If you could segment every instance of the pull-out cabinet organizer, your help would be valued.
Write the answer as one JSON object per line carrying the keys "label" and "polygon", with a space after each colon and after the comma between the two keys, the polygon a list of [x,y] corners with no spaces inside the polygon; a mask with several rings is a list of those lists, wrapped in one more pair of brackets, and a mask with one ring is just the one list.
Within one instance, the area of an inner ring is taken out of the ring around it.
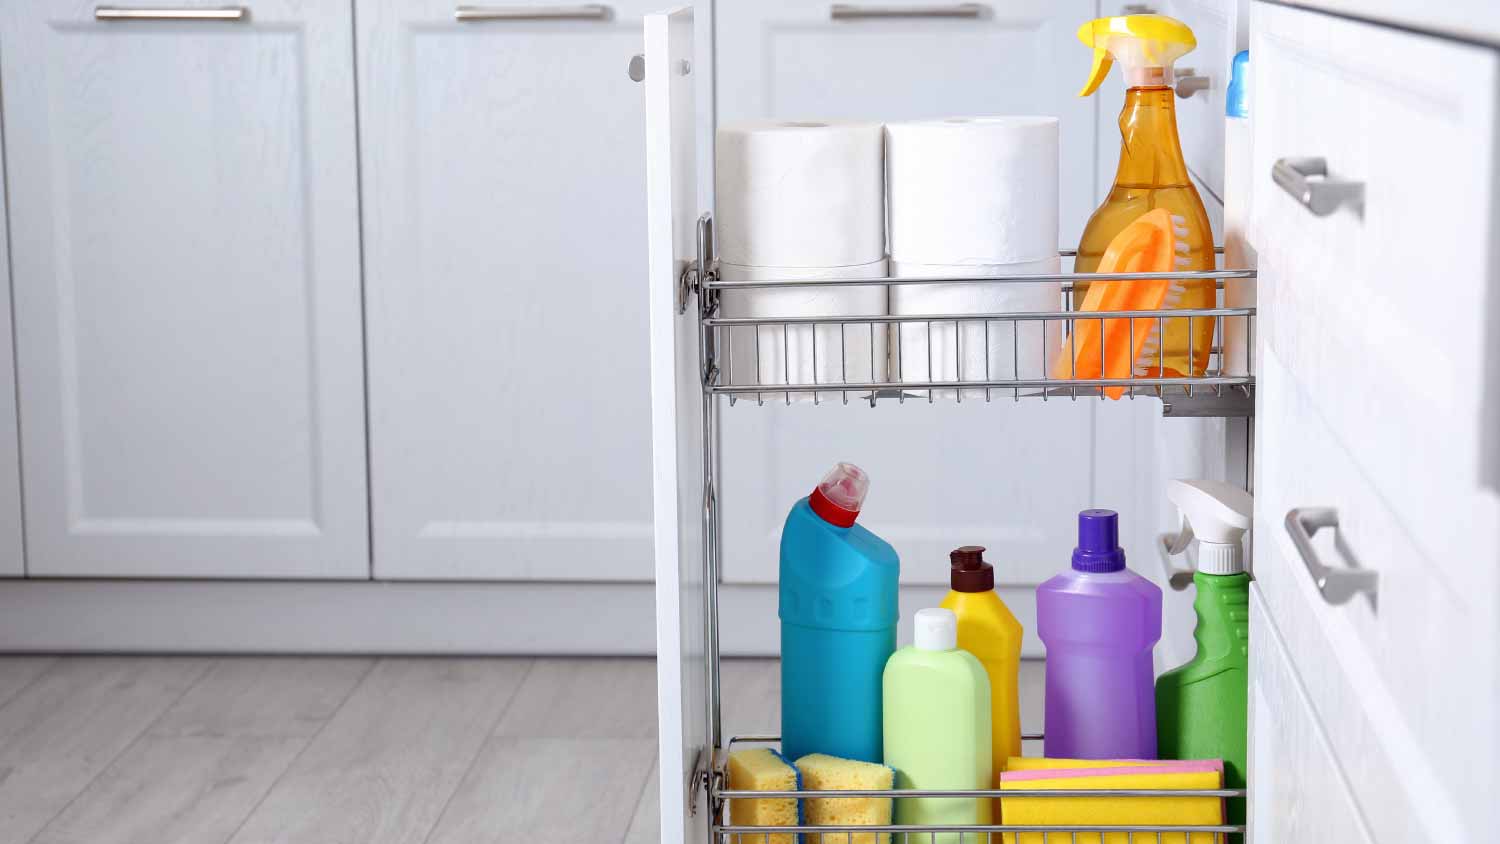
{"label": "pull-out cabinet organizer", "polygon": [[[692,11],[687,9],[647,17],[645,66],[648,136],[648,216],[657,595],[659,698],[661,702],[662,832],[663,841],[770,842],[774,833],[831,834],[839,832],[908,832],[910,841],[982,842],[993,832],[1032,833],[1036,841],[1067,842],[1084,833],[1115,831],[1131,842],[1182,840],[1194,830],[1221,842],[1243,826],[1169,827],[1048,827],[995,825],[980,827],[735,827],[725,803],[743,795],[726,789],[723,767],[733,745],[777,742],[776,735],[724,737],[720,719],[719,643],[720,519],[718,468],[720,464],[719,414],[734,403],[790,402],[798,398],[842,403],[952,400],[1072,402],[1105,399],[1105,388],[1120,387],[1126,400],[1161,400],[1166,414],[1248,416],[1253,406],[1253,373],[1231,374],[1224,364],[1226,327],[1241,319],[1245,362],[1254,333],[1255,308],[1215,308],[1080,315],[1072,309],[1073,282],[1112,283],[1109,278],[1091,275],[1032,275],[1013,278],[849,279],[791,282],[743,282],[719,280],[714,263],[712,219],[699,209]],[[784,377],[767,387],[765,375],[734,356],[731,331],[753,331],[757,342],[784,342],[794,331],[808,327],[843,338],[848,331],[893,332],[948,324],[957,343],[959,324],[1023,335],[1058,344],[1080,323],[1108,318],[1162,322],[1174,318],[1213,321],[1216,346],[1207,371],[1194,377],[1139,376],[1127,378],[1063,379],[992,370],[964,380],[859,380],[842,359],[834,377],[804,381]],[[1037,283],[1059,283],[1063,298],[1056,312],[975,314],[725,317],[719,307],[723,292],[760,286],[834,287],[848,285]],[[1254,277],[1253,270],[1125,276],[1129,278],[1164,278],[1224,281]],[[1222,799],[1246,796],[1245,790],[1171,791],[1172,795]],[[1087,794],[1142,799],[1162,796],[1162,792],[1131,790]],[[1067,797],[1081,792],[1005,791],[1005,796]],[[840,792],[848,796],[920,796],[921,792]],[[959,794],[979,798],[1000,797],[1000,791],[972,791]]]}

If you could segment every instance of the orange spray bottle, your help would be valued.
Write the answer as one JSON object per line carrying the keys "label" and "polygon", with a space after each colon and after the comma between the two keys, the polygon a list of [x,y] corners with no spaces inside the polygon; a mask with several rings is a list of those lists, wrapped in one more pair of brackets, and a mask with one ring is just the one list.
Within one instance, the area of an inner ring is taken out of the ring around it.
{"label": "orange spray bottle", "polygon": [[[1173,64],[1196,47],[1196,38],[1184,23],[1161,15],[1130,15],[1097,19],[1084,24],[1077,33],[1080,40],[1094,51],[1092,71],[1079,96],[1092,95],[1117,61],[1121,66],[1128,89],[1119,120],[1122,140],[1119,164],[1110,194],[1090,218],[1081,237],[1075,269],[1079,272],[1096,272],[1108,245],[1125,227],[1148,212],[1162,207],[1179,220],[1188,248],[1185,270],[1212,270],[1215,266],[1211,229],[1204,205],[1188,174],[1179,143],[1174,105]],[[1212,318],[1166,320],[1160,355],[1146,367],[1146,375],[1184,376],[1201,375],[1207,366],[1215,328]],[[1213,280],[1185,281],[1182,297],[1174,297],[1175,308],[1213,308],[1217,298]],[[1087,295],[1087,285],[1079,285],[1074,292],[1075,307],[1081,306]]]}

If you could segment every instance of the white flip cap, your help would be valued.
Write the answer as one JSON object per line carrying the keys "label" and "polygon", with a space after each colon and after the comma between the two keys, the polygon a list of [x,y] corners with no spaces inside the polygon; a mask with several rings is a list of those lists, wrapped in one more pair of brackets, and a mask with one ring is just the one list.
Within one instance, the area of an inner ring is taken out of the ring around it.
{"label": "white flip cap", "polygon": [[916,611],[914,622],[915,634],[914,644],[917,649],[932,651],[947,651],[957,648],[957,619],[955,613],[950,610],[942,608],[927,608]]}
{"label": "white flip cap", "polygon": [[1198,568],[1202,573],[1215,575],[1243,573],[1242,537],[1252,524],[1253,497],[1242,489],[1229,484],[1210,480],[1174,480],[1169,483],[1168,496],[1177,506],[1181,515],[1181,529],[1169,550],[1172,555],[1181,554],[1195,537],[1199,540]]}

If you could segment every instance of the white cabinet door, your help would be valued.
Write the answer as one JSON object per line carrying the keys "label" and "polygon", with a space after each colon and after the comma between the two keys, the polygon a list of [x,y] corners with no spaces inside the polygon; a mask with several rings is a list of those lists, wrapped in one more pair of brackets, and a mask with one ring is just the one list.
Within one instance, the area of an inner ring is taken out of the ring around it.
{"label": "white cabinet door", "polygon": [[[8,247],[8,239],[0,235],[0,577],[19,577],[25,573],[22,533],[18,419],[15,398],[14,368]],[[4,211],[4,199],[0,196],[0,218]],[[3,158],[4,140],[0,138],[0,158]]]}
{"label": "white cabinet door", "polygon": [[[1140,473],[1100,468],[1117,457],[1133,460],[1142,437],[1149,441],[1161,404],[1148,400],[1066,407],[996,394],[993,402],[882,404],[878,407],[757,406],[743,401],[724,411],[724,501],[735,517],[725,522],[725,577],[732,582],[774,583],[780,530],[787,511],[837,459],[856,462],[871,472],[872,492],[862,522],[894,543],[903,558],[903,582],[947,584],[949,549],[968,543],[987,545],[1001,584],[1032,587],[1066,564],[1075,538],[1075,511],[1096,505],[1122,509],[1128,521]],[[716,6],[717,119],[845,117],[894,120],[991,113],[1034,113],[1060,116],[1060,246],[1072,247],[1096,204],[1095,175],[1100,112],[1119,106],[1077,96],[1091,56],[1075,36],[1077,26],[1099,14],[1093,1],[982,3],[977,17],[934,17],[954,4],[923,0],[899,18],[834,17],[830,2],[724,0]],[[1152,553],[1138,565],[1155,570],[1150,530],[1127,530],[1127,550]],[[854,15],[881,7],[852,4]]]}
{"label": "white cabinet door", "polygon": [[249,0],[242,20],[97,20],[93,1],[17,0],[0,5],[0,50],[30,575],[50,576],[365,577],[368,572],[363,395],[351,9],[347,3]]}
{"label": "white cabinet door", "polygon": [[646,314],[640,291],[645,272],[644,175],[641,89],[626,76],[629,59],[641,50],[641,18],[649,0],[614,1],[593,17],[544,17],[558,8],[537,5],[538,19],[456,20],[452,0],[362,0],[357,5],[374,559],[376,578],[651,579],[650,502],[636,493],[649,479]]}
{"label": "white cabinet door", "polygon": [[696,764],[716,741],[707,722],[705,670],[705,507],[713,504],[705,492],[704,413],[709,407],[702,394],[699,317],[694,297],[683,314],[678,307],[678,279],[695,254],[695,227],[698,205],[693,9],[689,8],[645,17],[645,68],[648,278],[646,289],[634,288],[648,306],[653,515],[656,600],[661,841],[671,844],[707,841],[707,809],[704,789],[692,775]]}

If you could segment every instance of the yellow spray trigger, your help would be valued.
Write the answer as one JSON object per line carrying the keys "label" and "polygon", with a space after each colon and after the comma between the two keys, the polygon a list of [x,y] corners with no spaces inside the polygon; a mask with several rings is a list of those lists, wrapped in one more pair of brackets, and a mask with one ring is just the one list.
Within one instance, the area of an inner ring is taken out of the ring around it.
{"label": "yellow spray trigger", "polygon": [[1082,43],[1093,50],[1093,63],[1088,79],[1078,96],[1088,96],[1096,91],[1116,61],[1122,62],[1129,84],[1131,76],[1139,78],[1137,71],[1146,68],[1171,68],[1174,61],[1196,48],[1196,40],[1190,28],[1178,20],[1166,16],[1149,14],[1120,16],[1095,19],[1078,27],[1077,36]]}

